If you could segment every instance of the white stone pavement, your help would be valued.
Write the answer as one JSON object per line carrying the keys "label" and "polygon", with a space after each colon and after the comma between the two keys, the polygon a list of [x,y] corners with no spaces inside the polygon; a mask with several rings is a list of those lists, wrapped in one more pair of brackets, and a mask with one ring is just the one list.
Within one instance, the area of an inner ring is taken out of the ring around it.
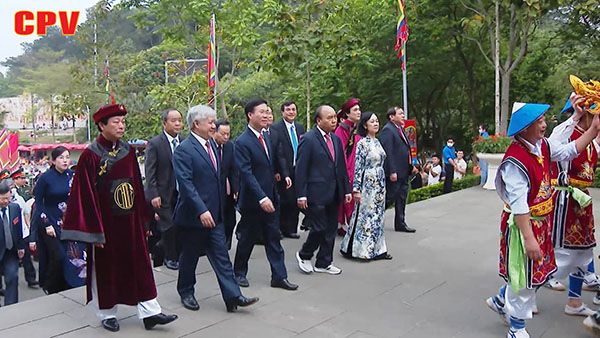
{"label": "white stone pavement", "polygon": [[[409,205],[407,209],[408,223],[417,229],[417,234],[393,233],[392,214],[388,212],[386,222],[386,241],[394,260],[365,263],[347,260],[340,256],[336,245],[335,263],[345,270],[338,276],[300,274],[293,255],[304,240],[283,240],[290,281],[301,285],[296,293],[269,287],[270,275],[263,248],[256,247],[250,263],[249,279],[251,286],[241,291],[248,296],[259,296],[261,300],[257,305],[232,314],[226,312],[214,275],[206,259],[200,259],[196,292],[201,308],[195,312],[184,309],[175,290],[176,272],[164,269],[155,272],[160,302],[165,312],[178,314],[180,318],[170,325],[146,331],[136,316],[135,307],[122,307],[119,312],[121,332],[110,333],[100,327],[91,310],[84,306],[84,289],[80,288],[55,295],[40,297],[41,291],[28,289],[21,279],[21,299],[34,298],[12,306],[0,308],[0,337],[137,337],[413,337],[417,338],[440,337],[472,338],[505,337],[506,328],[484,304],[484,299],[495,292],[501,281],[497,274],[498,222],[501,205],[495,193],[477,187]],[[580,325],[583,318],[565,316],[562,311],[567,295],[542,288],[538,294],[539,314],[530,322],[529,330],[533,337],[555,338],[592,336]],[[593,293],[585,292],[585,301],[590,304]],[[594,199],[600,198],[600,191],[593,190]],[[600,202],[595,208],[596,214],[600,208]]]}

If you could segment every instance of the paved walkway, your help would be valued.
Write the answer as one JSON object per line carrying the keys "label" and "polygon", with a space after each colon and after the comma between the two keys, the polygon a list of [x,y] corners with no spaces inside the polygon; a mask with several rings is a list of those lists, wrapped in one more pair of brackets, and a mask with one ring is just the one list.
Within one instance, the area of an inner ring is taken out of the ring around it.
{"label": "paved walkway", "polygon": [[[104,337],[108,336],[135,337],[376,337],[455,337],[468,338],[505,337],[506,328],[484,304],[484,299],[496,291],[501,281],[497,274],[498,221],[501,205],[495,193],[476,188],[466,190],[409,205],[407,211],[409,224],[417,229],[416,235],[392,232],[392,214],[387,213],[386,240],[394,260],[365,263],[346,260],[336,253],[335,262],[344,270],[341,276],[318,275],[305,276],[299,272],[294,256],[302,241],[287,239],[283,241],[290,281],[300,284],[300,290],[292,292],[271,288],[267,262],[262,247],[257,247],[250,263],[249,280],[252,286],[242,291],[249,296],[259,296],[261,300],[256,306],[231,314],[226,312],[214,275],[205,258],[200,260],[196,295],[202,307],[196,313],[182,308],[175,289],[176,273],[165,269],[155,272],[160,302],[165,312],[178,314],[181,318],[171,325],[145,332],[134,307],[122,307],[119,312],[121,331],[117,334],[110,334],[100,327],[91,310],[84,306],[84,288],[29,300],[16,305],[0,308],[0,337]],[[567,295],[543,289],[538,294],[539,315],[530,322],[529,330],[533,337],[555,338],[572,337],[590,337],[581,324],[583,318],[565,316],[562,311]],[[22,299],[40,296],[40,290],[28,290],[22,280]],[[585,301],[591,304],[592,293],[585,293]],[[596,201],[600,194],[596,189],[593,193]]]}

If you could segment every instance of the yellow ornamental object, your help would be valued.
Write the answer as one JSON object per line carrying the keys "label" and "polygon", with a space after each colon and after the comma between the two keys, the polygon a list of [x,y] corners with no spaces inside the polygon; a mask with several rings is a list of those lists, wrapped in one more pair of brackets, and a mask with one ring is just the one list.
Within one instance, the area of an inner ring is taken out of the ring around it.
{"label": "yellow ornamental object", "polygon": [[600,114],[600,81],[591,80],[587,82],[583,82],[580,78],[574,75],[570,75],[569,79],[572,86],[576,94],[583,96],[586,100],[583,105],[589,113],[597,115]]}

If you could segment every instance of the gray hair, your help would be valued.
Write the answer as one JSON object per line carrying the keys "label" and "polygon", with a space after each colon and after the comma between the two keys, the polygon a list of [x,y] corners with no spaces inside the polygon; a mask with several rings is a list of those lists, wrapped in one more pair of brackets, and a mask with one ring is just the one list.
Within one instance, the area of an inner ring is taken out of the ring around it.
{"label": "gray hair", "polygon": [[200,104],[192,107],[188,110],[187,117],[187,122],[190,129],[193,125],[194,120],[195,121],[208,119],[210,117],[216,117],[216,113],[210,106]]}

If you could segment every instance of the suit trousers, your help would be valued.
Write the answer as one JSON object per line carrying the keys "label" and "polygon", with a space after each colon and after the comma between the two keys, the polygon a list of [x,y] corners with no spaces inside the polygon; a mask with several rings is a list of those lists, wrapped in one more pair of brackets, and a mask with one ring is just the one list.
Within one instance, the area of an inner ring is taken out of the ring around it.
{"label": "suit trousers", "polygon": [[170,228],[161,232],[161,238],[159,242],[158,241],[158,246],[162,248],[164,253],[164,259],[174,261],[178,261],[180,252],[181,250],[180,245],[178,241],[178,230],[176,226],[171,226]]}
{"label": "suit trousers", "polygon": [[14,304],[18,302],[18,278],[19,260],[17,250],[13,248],[12,250],[6,250],[3,257],[0,261],[0,270],[4,276],[5,288],[4,305]]}
{"label": "suit trousers", "polygon": [[[279,211],[280,215],[280,230],[283,235],[288,235],[298,233],[299,213],[299,209],[297,206],[297,199],[294,185],[289,189],[285,189],[285,181],[283,181],[278,183],[278,189],[280,196],[280,200],[281,206]],[[293,182],[295,179],[294,175],[291,178]]]}
{"label": "suit trousers", "polygon": [[408,194],[408,178],[400,178],[395,182],[387,181],[386,191],[388,191],[387,201],[386,204],[390,206],[393,202],[395,206],[394,228],[399,229],[407,226],[405,219],[405,212]]}
{"label": "suit trousers", "polygon": [[205,253],[216,275],[221,291],[222,296],[225,301],[241,296],[241,292],[239,286],[235,280],[233,270],[225,242],[225,236],[223,223],[218,223],[214,229],[203,229],[179,227],[179,231],[182,245],[182,250],[179,261],[179,268],[177,284],[177,291],[182,298],[187,296],[194,295],[196,280],[196,268],[200,255]]}
{"label": "suit trousers", "polygon": [[231,195],[225,197],[224,210],[224,215],[223,220],[225,230],[226,246],[228,250],[231,249],[232,241],[233,234],[236,223],[236,216],[235,201]]}
{"label": "suit trousers", "polygon": [[237,249],[234,262],[234,271],[236,276],[241,276],[246,277],[248,270],[248,262],[257,239],[258,234],[262,234],[267,258],[270,264],[271,270],[271,276],[273,280],[282,280],[287,278],[287,272],[284,260],[284,251],[280,242],[280,232],[277,220],[277,212],[269,214],[260,209],[242,211],[242,215],[237,229],[238,239]]}
{"label": "suit trousers", "polygon": [[315,250],[319,249],[316,258],[315,267],[320,268],[326,268],[333,262],[333,248],[335,244],[335,240],[337,228],[338,210],[338,203],[332,203],[324,206],[318,205],[311,205],[309,201],[309,206],[306,212],[306,217],[309,219],[305,223],[309,228],[309,234],[299,253],[300,257],[305,260],[311,260]]}

